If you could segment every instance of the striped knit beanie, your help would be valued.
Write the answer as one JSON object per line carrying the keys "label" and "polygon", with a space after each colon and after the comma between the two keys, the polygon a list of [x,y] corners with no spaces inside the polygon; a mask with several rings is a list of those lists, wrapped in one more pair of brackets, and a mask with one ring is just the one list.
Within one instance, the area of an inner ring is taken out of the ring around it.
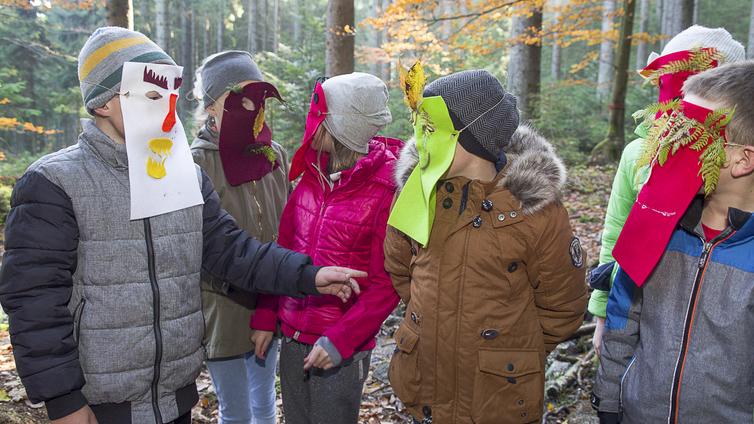
{"label": "striped knit beanie", "polygon": [[451,119],[456,130],[466,129],[460,133],[458,141],[468,152],[489,161],[495,163],[508,145],[513,134],[519,126],[519,116],[516,97],[506,91],[495,77],[485,70],[470,70],[456,73],[437,79],[425,87],[424,97],[441,96],[446,104]]}
{"label": "striped knit beanie", "polygon": [[122,75],[123,63],[131,62],[153,63],[175,65],[174,60],[146,36],[138,32],[119,27],[101,27],[94,31],[84,45],[79,55],[78,62],[78,71],[81,91],[86,110],[94,116],[93,110],[103,106],[119,91]]}

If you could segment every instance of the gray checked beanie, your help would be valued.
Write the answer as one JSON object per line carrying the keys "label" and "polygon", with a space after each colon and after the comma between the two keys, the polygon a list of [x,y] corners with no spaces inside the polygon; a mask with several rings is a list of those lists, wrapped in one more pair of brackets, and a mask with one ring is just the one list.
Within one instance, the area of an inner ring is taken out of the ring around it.
{"label": "gray checked beanie", "polygon": [[388,91],[384,82],[375,76],[364,73],[355,72],[350,74],[340,75],[327,79],[322,85],[326,100],[328,112],[323,124],[329,133],[351,150],[364,154],[368,153],[369,141],[382,129],[392,121],[392,117],[387,105],[388,101]]}
{"label": "gray checked beanie", "polygon": [[131,62],[153,63],[175,65],[174,60],[146,36],[138,32],[119,27],[101,27],[94,31],[84,45],[78,57],[78,72],[81,91],[85,106],[88,112],[93,115],[93,110],[104,105],[119,92],[122,75],[123,63]]}
{"label": "gray checked beanie", "polygon": [[519,125],[519,116],[516,97],[506,91],[497,79],[486,70],[470,70],[452,74],[438,79],[427,85],[423,93],[424,97],[441,96],[449,111],[450,117],[456,130],[466,128],[459,136],[459,142],[468,152],[494,163],[498,161],[500,155],[505,149]]}
{"label": "gray checked beanie", "polygon": [[263,75],[249,52],[233,50],[217,53],[206,58],[196,72],[197,82],[194,94],[197,99],[201,99],[205,108],[212,104],[233,86],[244,81],[263,81]]}

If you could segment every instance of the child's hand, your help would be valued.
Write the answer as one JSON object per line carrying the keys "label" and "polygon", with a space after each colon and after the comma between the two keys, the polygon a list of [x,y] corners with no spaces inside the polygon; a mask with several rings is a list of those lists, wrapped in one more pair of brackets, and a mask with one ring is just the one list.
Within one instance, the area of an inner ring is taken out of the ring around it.
{"label": "child's hand", "polygon": [[313,367],[318,368],[325,370],[331,369],[334,366],[329,355],[323,347],[316,345],[305,359],[304,362],[304,370],[307,371]]}
{"label": "child's hand", "polygon": [[258,358],[262,359],[266,359],[266,355],[273,338],[273,332],[259,330],[255,330],[250,337],[251,341],[255,346],[255,354]]}
{"label": "child's hand", "polygon": [[64,417],[51,421],[52,424],[97,424],[98,422],[93,412],[88,405],[86,405],[78,410]]}
{"label": "child's hand", "polygon": [[360,292],[360,287],[354,278],[362,278],[367,276],[367,273],[342,267],[329,266],[320,269],[316,276],[316,282],[317,290],[322,294],[329,294],[338,296],[345,304],[354,292],[357,296]]}

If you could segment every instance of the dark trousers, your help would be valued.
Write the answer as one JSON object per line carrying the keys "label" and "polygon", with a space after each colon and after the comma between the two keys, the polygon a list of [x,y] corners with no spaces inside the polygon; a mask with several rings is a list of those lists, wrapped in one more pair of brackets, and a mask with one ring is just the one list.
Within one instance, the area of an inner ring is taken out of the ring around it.
{"label": "dark trousers", "polygon": [[313,346],[299,343],[293,340],[284,339],[281,346],[280,363],[281,387],[285,420],[286,424],[357,424],[363,387],[369,371],[371,352],[358,361],[346,360],[340,366],[329,370],[311,369],[305,373],[303,367],[305,358],[311,351]]}

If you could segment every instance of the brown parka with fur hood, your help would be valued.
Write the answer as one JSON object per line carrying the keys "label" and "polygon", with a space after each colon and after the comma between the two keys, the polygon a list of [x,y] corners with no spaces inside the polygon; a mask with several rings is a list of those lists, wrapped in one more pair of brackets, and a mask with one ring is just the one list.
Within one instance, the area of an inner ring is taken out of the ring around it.
{"label": "brown parka with fur hood", "polygon": [[[433,424],[460,423],[493,424],[539,422],[542,413],[545,357],[556,345],[569,337],[581,324],[586,306],[585,261],[578,239],[573,235],[566,210],[560,202],[561,190],[565,182],[565,168],[547,141],[530,128],[521,126],[506,149],[508,165],[493,182],[487,184],[458,177],[438,183],[436,214],[428,245],[423,247],[389,226],[385,245],[386,267],[400,296],[407,306],[404,320],[395,334],[396,350],[390,365],[389,377],[395,393],[419,421],[431,416]],[[403,186],[418,160],[415,143],[404,146],[396,171],[399,187]]]}

